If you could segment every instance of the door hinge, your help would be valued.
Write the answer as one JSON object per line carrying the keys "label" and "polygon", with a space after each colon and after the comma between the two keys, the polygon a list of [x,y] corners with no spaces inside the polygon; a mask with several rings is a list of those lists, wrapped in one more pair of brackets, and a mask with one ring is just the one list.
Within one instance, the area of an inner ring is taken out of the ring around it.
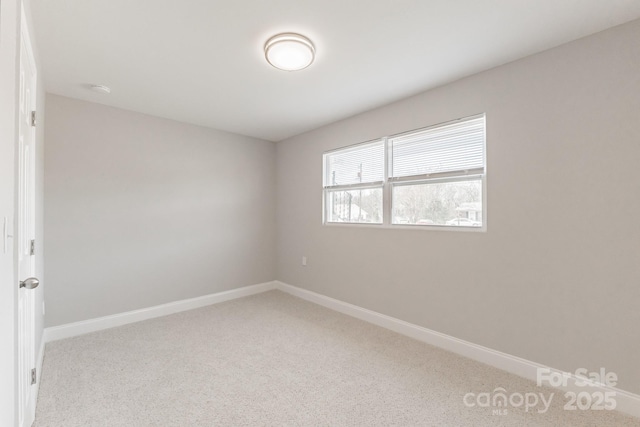
{"label": "door hinge", "polygon": [[32,111],[31,114],[31,126],[36,126],[36,111]]}
{"label": "door hinge", "polygon": [[30,243],[30,254],[31,256],[35,255],[35,240],[31,240]]}
{"label": "door hinge", "polygon": [[31,385],[35,385],[37,381],[37,373],[36,368],[33,368],[31,371]]}

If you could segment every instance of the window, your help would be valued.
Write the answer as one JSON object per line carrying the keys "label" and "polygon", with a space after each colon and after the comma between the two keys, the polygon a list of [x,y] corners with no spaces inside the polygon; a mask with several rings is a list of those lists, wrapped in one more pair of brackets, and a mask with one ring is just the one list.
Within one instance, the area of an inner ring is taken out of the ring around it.
{"label": "window", "polygon": [[483,222],[482,192],[483,188],[484,166],[485,122],[484,116],[477,116],[388,138],[390,148],[391,164],[388,180],[391,186],[392,202],[391,224],[397,224],[455,226],[481,226]]}
{"label": "window", "polygon": [[481,228],[485,223],[485,205],[483,200],[485,169],[485,115],[478,115],[345,148],[324,153],[324,223],[364,223],[388,225],[459,227],[470,227]]}
{"label": "window", "polygon": [[385,179],[385,140],[378,140],[373,142],[362,144],[324,154],[324,217],[326,222],[369,223],[382,224],[383,216],[383,191]]}

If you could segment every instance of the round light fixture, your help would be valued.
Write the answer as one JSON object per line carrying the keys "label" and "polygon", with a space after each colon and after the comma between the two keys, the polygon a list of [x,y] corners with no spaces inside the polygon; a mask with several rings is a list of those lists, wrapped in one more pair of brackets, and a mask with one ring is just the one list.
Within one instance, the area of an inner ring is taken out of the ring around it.
{"label": "round light fixture", "polygon": [[109,87],[102,85],[98,85],[92,84],[94,85],[90,85],[90,89],[95,92],[97,92],[103,94],[109,94],[111,93],[111,89]]}
{"label": "round light fixture", "polygon": [[281,70],[290,71],[295,71],[303,69],[307,67],[313,62],[315,55],[315,48],[313,44],[307,37],[294,33],[282,33],[274,36],[269,39],[264,46],[265,56],[266,60],[273,66]]}

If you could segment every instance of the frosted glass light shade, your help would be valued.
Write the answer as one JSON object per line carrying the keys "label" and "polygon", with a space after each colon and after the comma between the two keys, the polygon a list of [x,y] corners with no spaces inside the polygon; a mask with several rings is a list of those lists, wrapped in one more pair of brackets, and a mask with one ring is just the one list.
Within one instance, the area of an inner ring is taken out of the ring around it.
{"label": "frosted glass light shade", "polygon": [[283,33],[271,37],[266,43],[264,48],[265,52],[265,57],[270,64],[276,68],[287,71],[295,71],[303,69],[307,67],[313,62],[315,55],[315,48],[312,42],[307,38],[299,34],[291,33]]}

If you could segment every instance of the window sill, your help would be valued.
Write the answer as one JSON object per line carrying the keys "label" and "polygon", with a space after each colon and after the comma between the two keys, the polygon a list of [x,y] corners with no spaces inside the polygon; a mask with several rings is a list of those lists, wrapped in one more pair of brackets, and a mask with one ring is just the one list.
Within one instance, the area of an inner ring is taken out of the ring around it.
{"label": "window sill", "polygon": [[447,225],[426,225],[390,224],[355,223],[323,223],[322,226],[335,227],[348,227],[365,228],[388,229],[409,230],[432,231],[447,231],[460,232],[483,233],[487,231],[487,226],[485,224],[479,227],[445,226]]}

